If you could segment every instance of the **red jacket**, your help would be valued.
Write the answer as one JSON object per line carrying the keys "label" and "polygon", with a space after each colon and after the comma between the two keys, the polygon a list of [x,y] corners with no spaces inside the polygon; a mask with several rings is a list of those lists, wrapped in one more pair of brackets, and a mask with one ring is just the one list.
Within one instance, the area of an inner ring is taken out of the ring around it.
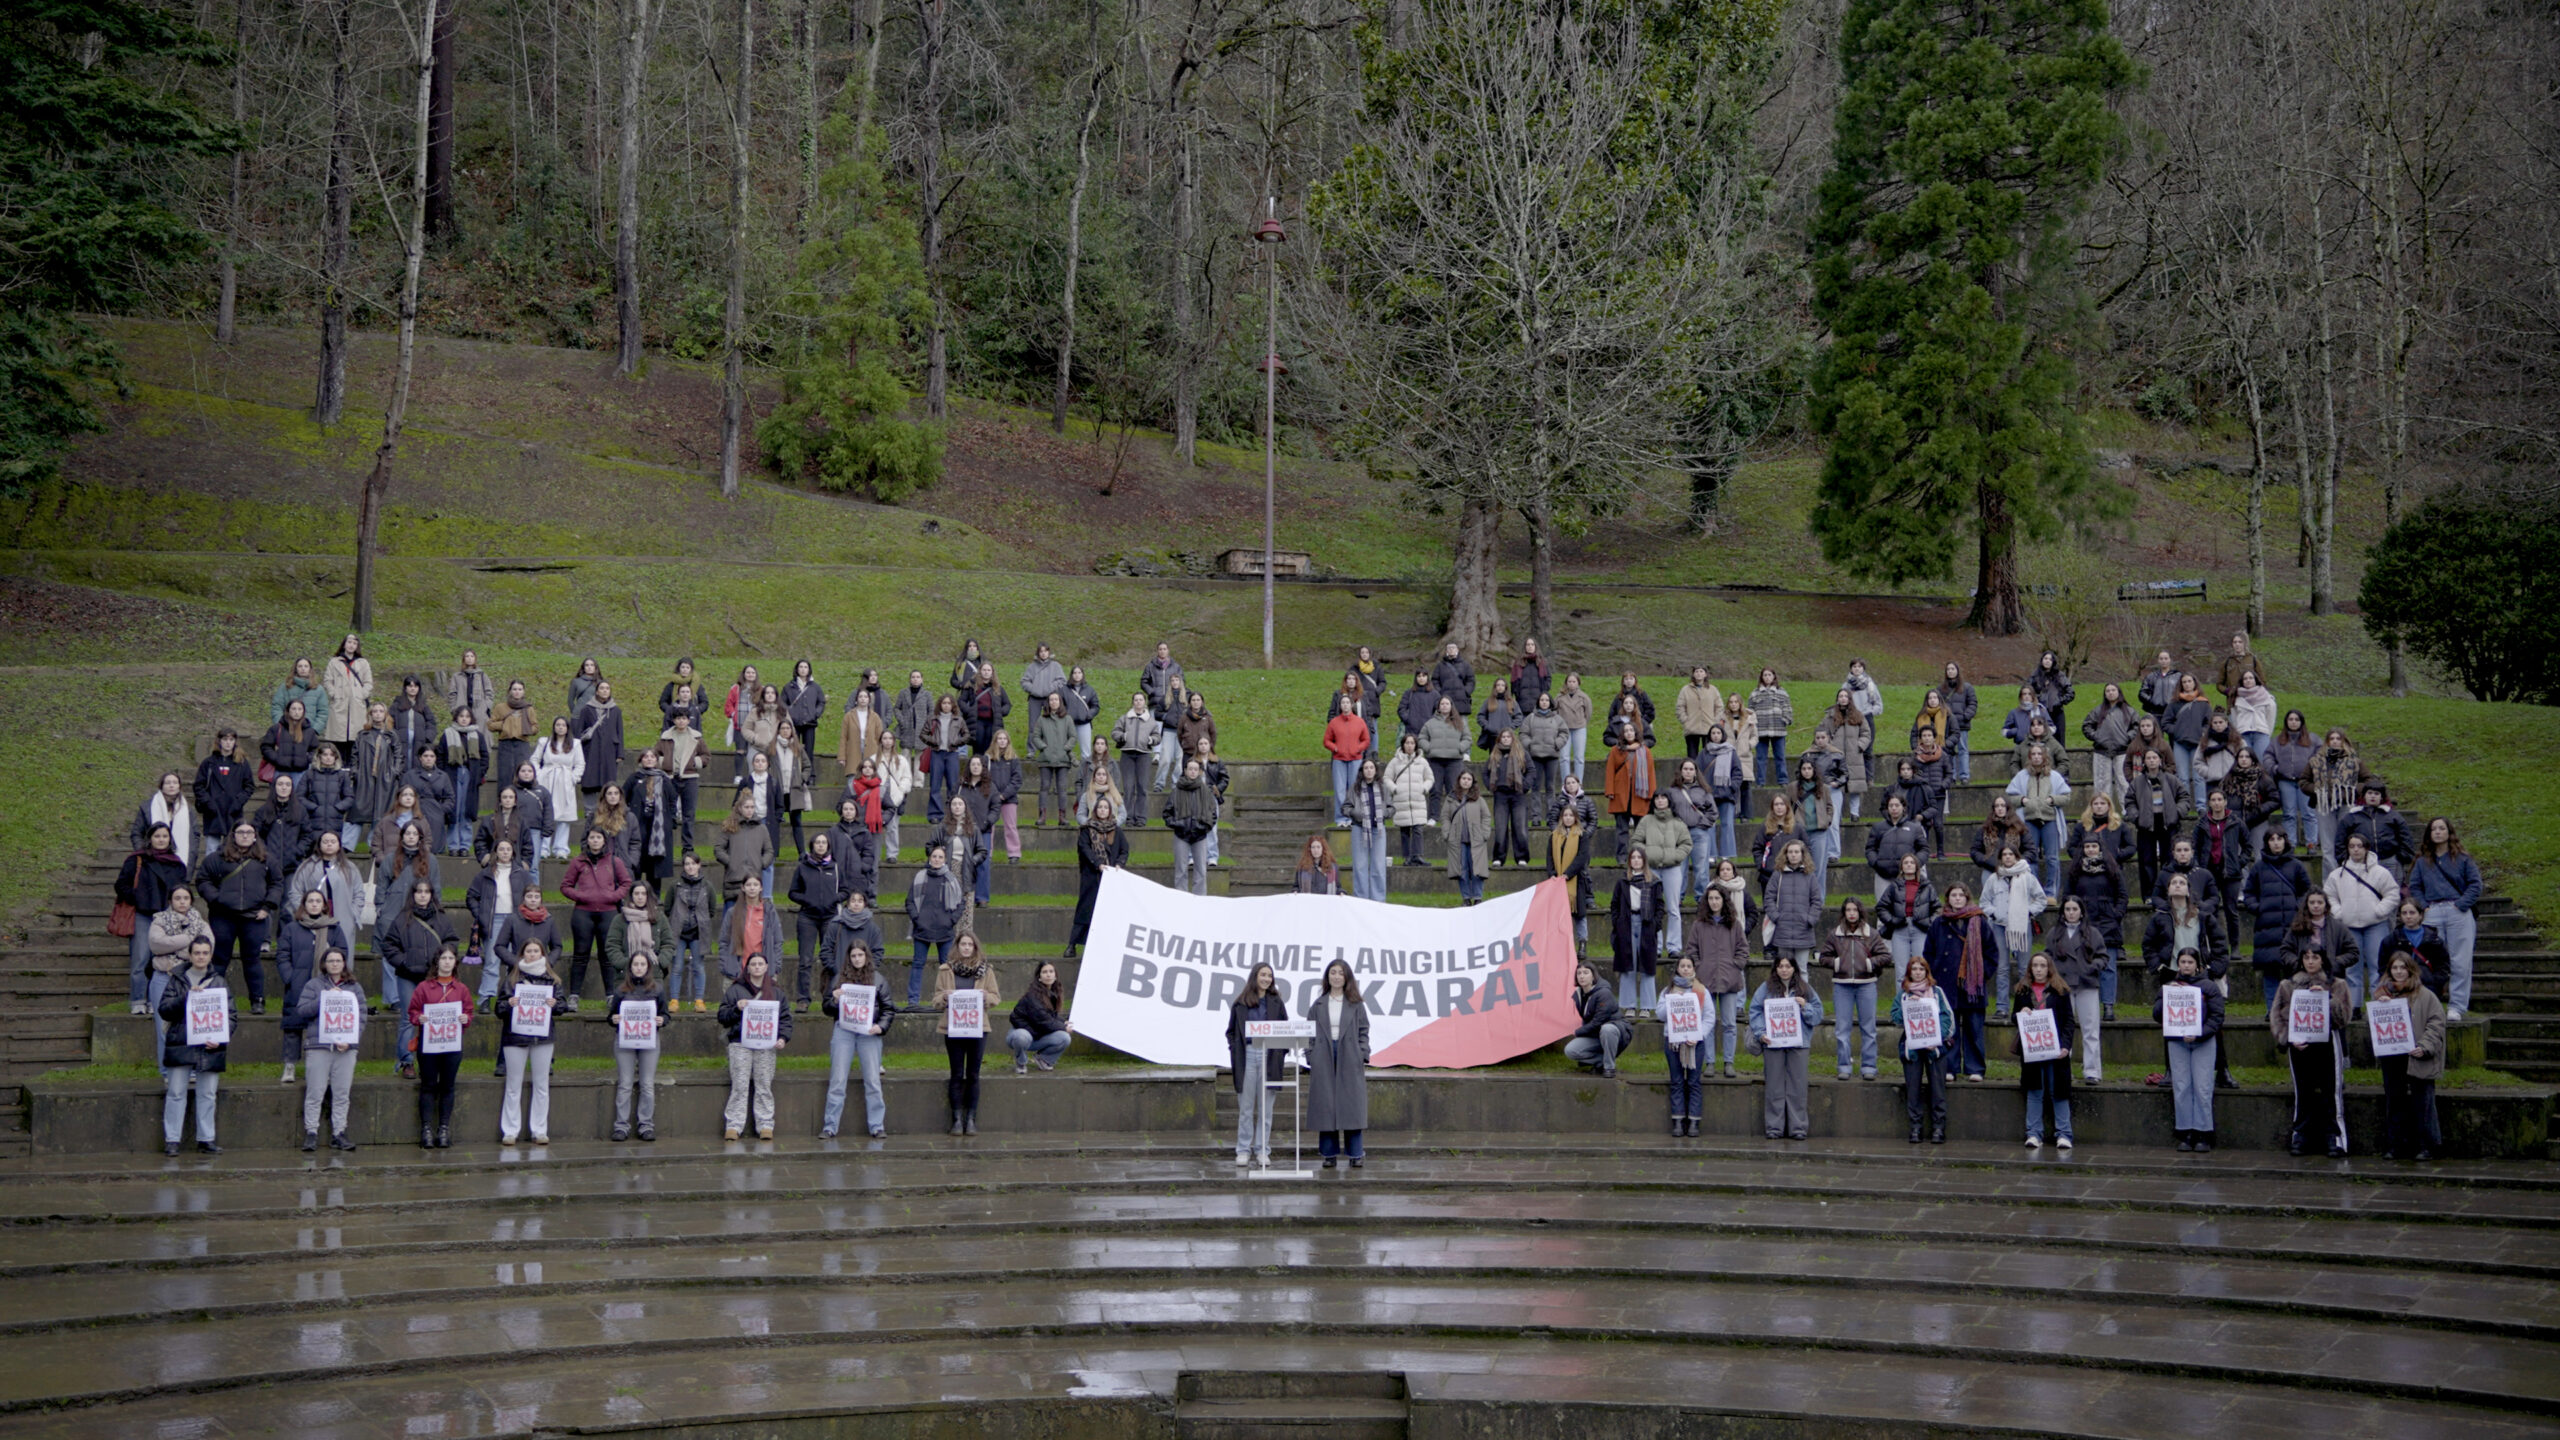
{"label": "red jacket", "polygon": [[1328,752],[1337,760],[1349,761],[1366,757],[1369,743],[1369,727],[1362,718],[1349,714],[1337,714],[1329,722],[1325,730],[1323,743]]}
{"label": "red jacket", "polygon": [[571,861],[561,885],[562,893],[570,899],[578,910],[590,913],[611,913],[619,908],[633,885],[633,875],[621,856],[609,852],[600,859],[582,854]]}
{"label": "red jacket", "polygon": [[473,990],[458,979],[442,979],[431,977],[416,984],[407,1005],[407,1019],[414,1025],[423,1024],[423,1010],[426,1005],[434,1003],[460,1002],[462,1006],[462,1020],[466,1030],[472,1019],[474,999]]}

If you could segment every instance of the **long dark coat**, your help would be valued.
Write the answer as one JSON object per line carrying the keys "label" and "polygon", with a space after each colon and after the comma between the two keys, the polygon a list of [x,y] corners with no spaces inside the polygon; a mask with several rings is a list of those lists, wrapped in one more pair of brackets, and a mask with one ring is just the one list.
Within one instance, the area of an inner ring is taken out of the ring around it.
{"label": "long dark coat", "polygon": [[1333,1034],[1328,998],[1321,994],[1313,1002],[1311,1013],[1317,1032],[1308,1049],[1308,1128],[1318,1132],[1366,1130],[1367,1122],[1365,1071],[1370,1052],[1368,1012],[1362,1002],[1346,999],[1343,1006],[1341,1035]]}

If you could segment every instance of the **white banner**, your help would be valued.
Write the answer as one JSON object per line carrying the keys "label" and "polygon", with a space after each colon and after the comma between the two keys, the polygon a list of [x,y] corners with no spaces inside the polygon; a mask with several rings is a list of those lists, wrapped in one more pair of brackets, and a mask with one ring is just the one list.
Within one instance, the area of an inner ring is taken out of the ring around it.
{"label": "white banner", "polygon": [[2416,1048],[2409,1000],[2403,999],[2372,999],[2367,1003],[2366,1012],[2371,1032],[2372,1050],[2376,1058],[2410,1055]]}
{"label": "white banner", "polygon": [[2302,989],[2292,993],[2287,1017],[2289,1042],[2295,1044],[2327,1044],[2331,1039],[2330,994],[2326,989]]}
{"label": "white banner", "polygon": [[1574,955],[1562,881],[1552,881],[1463,910],[1398,906],[1339,896],[1289,894],[1244,898],[1194,896],[1117,869],[1104,872],[1087,948],[1077,974],[1073,1010],[1077,1032],[1114,1049],[1158,1063],[1224,1067],[1228,1010],[1257,964],[1271,964],[1292,1017],[1308,1014],[1333,959],[1350,966],[1370,1016],[1374,1066],[1462,1067],[1489,1064],[1543,1047],[1570,1035],[1579,1024],[1571,996]]}
{"label": "white banner", "polygon": [[2192,985],[2168,985],[2161,992],[2164,1038],[2193,1040],[2202,1038],[2203,1004],[2201,987]]}
{"label": "white banner", "polygon": [[353,1046],[359,1043],[361,1032],[361,1000],[357,992],[347,989],[334,989],[321,992],[318,1018],[318,1042],[323,1046]]}

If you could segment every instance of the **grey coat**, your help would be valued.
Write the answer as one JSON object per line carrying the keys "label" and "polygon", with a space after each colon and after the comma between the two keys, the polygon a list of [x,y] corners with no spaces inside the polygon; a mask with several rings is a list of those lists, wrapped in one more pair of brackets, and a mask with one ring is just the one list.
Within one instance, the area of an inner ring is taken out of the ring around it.
{"label": "grey coat", "polygon": [[1308,1128],[1318,1132],[1366,1130],[1367,1126],[1365,1071],[1370,1052],[1369,1017],[1363,1002],[1345,1000],[1342,1016],[1343,1034],[1334,1035],[1327,999],[1319,995],[1309,1011],[1317,1030],[1308,1050]]}

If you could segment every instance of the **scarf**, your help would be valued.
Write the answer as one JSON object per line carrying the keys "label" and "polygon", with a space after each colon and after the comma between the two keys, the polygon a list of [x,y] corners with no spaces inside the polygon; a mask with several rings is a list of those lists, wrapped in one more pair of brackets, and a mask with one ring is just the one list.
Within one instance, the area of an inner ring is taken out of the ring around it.
{"label": "scarf", "polygon": [[1725,788],[1732,782],[1736,756],[1734,747],[1728,742],[1709,746],[1709,778],[1711,786],[1718,789]]}
{"label": "scarf", "polygon": [[654,952],[654,932],[650,913],[646,907],[637,906],[626,900],[620,911],[626,926],[626,956]]}
{"label": "scarf", "polygon": [[[1921,732],[1919,742],[1915,747],[1914,759],[1922,763],[1935,762],[1945,757],[1938,730],[1924,728]],[[1943,722],[1944,714],[1942,710],[1939,715]]]}
{"label": "scarf", "polygon": [[1960,989],[1968,998],[1979,998],[1984,994],[1985,968],[1983,949],[1983,912],[1978,906],[1942,909],[1941,917],[1961,922],[1963,939],[1957,977]]}
{"label": "scarf", "polygon": [[174,807],[169,804],[167,797],[154,788],[149,805],[151,822],[167,825],[172,832],[174,853],[183,856],[193,853],[193,808],[182,800]]}
{"label": "scarf", "polygon": [[[1570,828],[1559,826],[1550,832],[1550,855],[1551,873],[1560,876],[1566,875],[1576,861],[1581,845],[1582,829],[1577,825]],[[1580,896],[1580,880],[1568,880],[1567,902],[1569,911],[1578,904]]]}
{"label": "scarf", "polygon": [[548,909],[535,895],[528,893],[519,903],[517,913],[519,917],[531,924],[541,924],[548,919]]}
{"label": "scarf", "polygon": [[1640,797],[1655,793],[1654,761],[1650,750],[1641,745],[1627,749],[1629,757],[1626,766],[1631,794]]}
{"label": "scarf", "polygon": [[2000,867],[1997,873],[2008,883],[2006,913],[2000,916],[2004,928],[2014,933],[2028,929],[2032,919],[2032,912],[2026,909],[2023,890],[2018,883],[2031,872],[2025,862],[2021,860],[2012,865]]}
{"label": "scarf", "polygon": [[866,829],[876,835],[884,826],[881,796],[882,783],[876,775],[868,777],[857,775],[852,784],[851,795],[857,802],[860,821]]}

